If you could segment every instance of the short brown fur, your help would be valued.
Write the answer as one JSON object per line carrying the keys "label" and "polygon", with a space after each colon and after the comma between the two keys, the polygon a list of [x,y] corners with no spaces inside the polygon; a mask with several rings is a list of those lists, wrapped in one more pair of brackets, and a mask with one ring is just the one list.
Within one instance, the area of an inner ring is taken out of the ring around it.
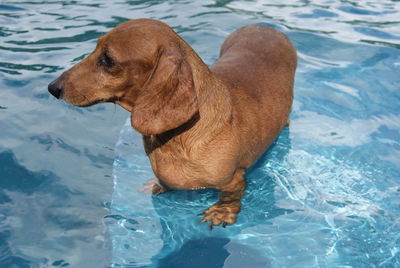
{"label": "short brown fur", "polygon": [[171,189],[184,190],[214,188],[221,191],[220,200],[202,213],[204,217],[202,222],[209,222],[210,226],[234,224],[241,207],[240,201],[246,186],[244,178],[245,172],[271,144],[287,123],[293,99],[293,87],[297,58],[295,49],[285,35],[269,26],[251,25],[240,28],[229,36],[222,46],[218,61],[208,68],[190,46],[167,25],[159,21],[147,19],[137,19],[122,24],[100,38],[96,49],[85,59],[64,73],[49,85],[49,92],[75,106],[87,106],[100,102],[114,102],[131,112],[131,125],[143,135],[144,146],[150,160],[152,168],[160,183],[153,186],[153,194],[159,194]]}

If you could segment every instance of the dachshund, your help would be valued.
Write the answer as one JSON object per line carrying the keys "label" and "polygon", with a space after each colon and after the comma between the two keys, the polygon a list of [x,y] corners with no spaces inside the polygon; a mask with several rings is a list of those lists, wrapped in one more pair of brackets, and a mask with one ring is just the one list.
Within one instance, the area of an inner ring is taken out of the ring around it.
{"label": "dachshund", "polygon": [[270,27],[261,25],[250,25],[242,27],[229,35],[222,45],[219,59],[209,68],[190,46],[171,28],[165,23],[150,19],[135,19],[121,24],[99,38],[95,50],[83,60],[65,72],[58,78],[49,84],[48,89],[53,96],[75,106],[84,107],[104,102],[116,103],[130,112],[131,126],[142,134],[144,147],[158,181],[152,188],[152,192],[157,195],[172,190],[192,190],[212,188],[220,191],[219,201],[204,211],[201,223],[206,222],[213,226],[234,224],[241,209],[241,199],[247,186],[244,177],[246,172],[272,143],[287,124],[293,100],[293,88],[297,59],[296,49],[283,33]]}

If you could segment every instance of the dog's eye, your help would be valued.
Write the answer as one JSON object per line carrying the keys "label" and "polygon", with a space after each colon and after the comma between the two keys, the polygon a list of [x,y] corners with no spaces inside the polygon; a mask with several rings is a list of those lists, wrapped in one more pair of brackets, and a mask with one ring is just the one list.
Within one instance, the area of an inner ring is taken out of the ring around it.
{"label": "dog's eye", "polygon": [[103,53],[99,61],[99,64],[103,66],[108,69],[112,68],[115,64],[115,62],[107,52]]}

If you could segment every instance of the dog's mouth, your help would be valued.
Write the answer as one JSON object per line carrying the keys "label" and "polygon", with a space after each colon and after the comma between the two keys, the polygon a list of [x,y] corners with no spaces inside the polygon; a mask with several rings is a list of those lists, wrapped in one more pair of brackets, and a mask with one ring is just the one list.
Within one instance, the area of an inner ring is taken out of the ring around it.
{"label": "dog's mouth", "polygon": [[120,98],[116,97],[110,97],[112,98],[104,99],[106,98],[102,98],[92,101],[91,101],[87,103],[79,104],[74,105],[74,106],[81,107],[87,107],[92,106],[96,104],[102,103],[106,103],[109,102],[114,103],[120,100]]}

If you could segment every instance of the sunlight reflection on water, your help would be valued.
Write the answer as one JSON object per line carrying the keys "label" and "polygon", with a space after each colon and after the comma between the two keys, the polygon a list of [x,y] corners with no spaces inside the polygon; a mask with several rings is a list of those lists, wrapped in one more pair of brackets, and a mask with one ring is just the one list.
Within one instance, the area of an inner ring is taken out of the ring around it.
{"label": "sunlight reflection on water", "polygon": [[[400,188],[400,117],[399,72],[400,62],[400,1],[289,1],[182,1],[178,0],[160,1],[37,1],[13,0],[0,2],[0,175],[1,179],[0,200],[0,266],[37,267],[107,267],[111,263],[116,267],[339,267],[400,267],[399,238]],[[217,192],[210,190],[191,192],[174,192],[155,198],[137,191],[149,178],[153,177],[138,134],[133,132],[128,122],[120,129],[129,114],[111,105],[100,105],[85,109],[68,106],[51,98],[46,90],[47,84],[63,70],[82,59],[93,49],[99,36],[126,20],[141,17],[161,19],[173,27],[199,54],[208,65],[217,59],[220,46],[229,33],[246,24],[259,23],[273,26],[285,32],[298,48],[299,61],[295,89],[295,97],[290,128],[284,130],[275,144],[248,174],[248,187],[238,223],[225,229],[217,228],[211,233],[196,215],[216,200]]]}

